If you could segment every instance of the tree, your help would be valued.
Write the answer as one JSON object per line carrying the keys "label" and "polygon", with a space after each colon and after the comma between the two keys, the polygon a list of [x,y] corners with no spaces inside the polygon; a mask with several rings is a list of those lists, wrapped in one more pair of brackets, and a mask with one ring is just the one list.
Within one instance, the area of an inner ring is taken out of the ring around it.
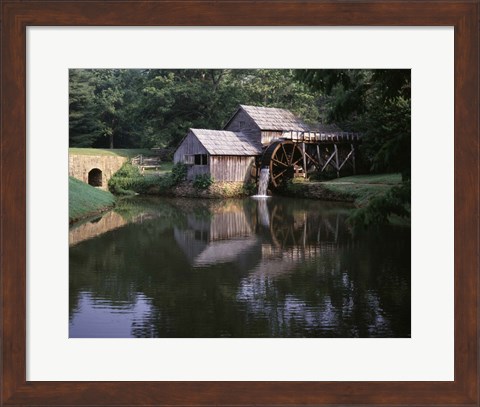
{"label": "tree", "polygon": [[121,71],[115,70],[95,70],[94,73],[98,82],[96,88],[95,92],[97,112],[99,118],[102,124],[101,129],[101,135],[108,139],[109,148],[114,148],[114,142],[115,136],[119,129],[119,125],[121,114],[121,109],[123,105],[124,89],[121,82]]}
{"label": "tree", "polygon": [[364,224],[385,222],[392,213],[401,216],[409,216],[410,210],[411,144],[411,87],[410,70],[379,69],[381,70],[298,70],[296,74],[297,78],[311,87],[324,93],[326,106],[324,118],[328,121],[334,121],[345,129],[363,132],[361,151],[368,162],[372,172],[402,172],[402,185],[393,189],[383,196],[372,199],[367,207],[357,211],[355,219]]}
{"label": "tree", "polygon": [[138,70],[110,69],[96,70],[72,70],[70,80],[70,146],[116,147],[129,148],[135,147],[176,146],[185,135],[188,127],[220,129],[226,123],[239,104],[247,104],[288,108],[311,123],[319,120],[319,94],[297,80],[293,70],[245,69],[188,69],[166,70],[154,69]]}
{"label": "tree", "polygon": [[405,180],[410,177],[410,75],[410,70],[383,70],[298,70],[296,74],[298,79],[324,94],[324,102],[325,106],[324,117],[325,122],[334,122],[346,130],[363,132],[362,150],[368,161],[372,172],[399,171]]}
{"label": "tree", "polygon": [[70,146],[85,147],[91,147],[101,133],[101,123],[96,113],[95,94],[95,84],[93,74],[91,70],[81,70],[71,69],[69,72],[69,140]]}

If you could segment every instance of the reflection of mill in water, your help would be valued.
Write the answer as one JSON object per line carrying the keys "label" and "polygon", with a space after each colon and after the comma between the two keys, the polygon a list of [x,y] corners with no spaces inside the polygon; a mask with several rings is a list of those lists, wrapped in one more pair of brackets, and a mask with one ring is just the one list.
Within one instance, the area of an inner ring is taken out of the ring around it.
{"label": "reflection of mill in water", "polygon": [[339,232],[342,220],[339,213],[322,213],[302,209],[296,210],[274,201],[260,200],[247,204],[242,201],[235,202],[224,205],[210,205],[202,215],[190,213],[187,216],[187,224],[185,228],[175,228],[174,237],[194,267],[200,267],[229,262],[242,263],[247,254],[257,259],[252,264],[249,260],[246,271],[260,272],[259,267],[265,272],[269,269],[268,264],[275,265],[275,273],[291,270],[297,262],[304,262],[324,254],[336,252],[341,241]]}
{"label": "reflection of mill in water", "polygon": [[247,215],[241,202],[227,202],[222,204],[213,203],[203,207],[204,211],[200,213],[187,213],[187,228],[174,227],[174,235],[177,242],[191,263],[195,267],[201,267],[223,263],[239,261],[242,255],[260,245],[254,231],[254,225]]}

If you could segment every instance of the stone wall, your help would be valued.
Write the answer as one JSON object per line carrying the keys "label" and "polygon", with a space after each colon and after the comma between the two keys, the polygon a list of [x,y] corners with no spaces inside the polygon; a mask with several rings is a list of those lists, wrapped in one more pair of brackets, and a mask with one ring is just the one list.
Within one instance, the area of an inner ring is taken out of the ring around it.
{"label": "stone wall", "polygon": [[108,190],[108,181],[114,173],[118,171],[124,163],[128,160],[126,157],[102,155],[101,156],[85,155],[69,154],[69,175],[86,183],[88,183],[88,175],[91,170],[96,168],[102,171],[102,182],[101,189]]}

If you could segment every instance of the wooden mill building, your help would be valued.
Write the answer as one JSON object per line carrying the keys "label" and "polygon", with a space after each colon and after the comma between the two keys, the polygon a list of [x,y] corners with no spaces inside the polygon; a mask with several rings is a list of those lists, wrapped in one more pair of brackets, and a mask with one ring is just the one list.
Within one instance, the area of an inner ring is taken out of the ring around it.
{"label": "wooden mill building", "polygon": [[311,170],[323,171],[328,168],[333,168],[338,174],[348,161],[355,166],[354,155],[354,143],[358,140],[358,136],[351,133],[344,133],[338,128],[319,128],[314,130],[286,109],[240,105],[222,130],[190,129],[174,154],[174,163],[184,163],[188,165],[187,179],[192,180],[199,175],[208,174],[216,181],[246,181],[250,179],[253,165],[270,168],[270,181],[276,187],[283,179],[292,177],[300,173],[304,176]]}
{"label": "wooden mill building", "polygon": [[198,175],[209,174],[215,181],[245,181],[249,180],[251,168],[255,161],[255,157],[262,155],[262,150],[261,145],[252,142],[246,135],[241,132],[236,132],[220,130],[196,129],[190,129],[188,133],[174,154],[174,163],[182,162],[188,165],[187,179],[192,180]]}
{"label": "wooden mill building", "polygon": [[264,146],[270,144],[272,140],[282,137],[284,132],[295,131],[297,132],[310,131],[308,126],[291,112],[285,109],[275,108],[240,105],[234,114],[224,127],[224,129],[235,132],[240,131],[247,135],[251,141],[258,143],[259,142]]}

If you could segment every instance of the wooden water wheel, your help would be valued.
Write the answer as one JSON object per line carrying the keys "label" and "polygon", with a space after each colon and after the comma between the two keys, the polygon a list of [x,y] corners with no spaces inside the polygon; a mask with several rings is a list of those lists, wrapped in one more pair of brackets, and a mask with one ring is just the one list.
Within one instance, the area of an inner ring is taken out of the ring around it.
{"label": "wooden water wheel", "polygon": [[262,157],[262,167],[268,167],[270,171],[270,180],[273,187],[277,187],[286,181],[293,178],[296,172],[301,171],[301,163],[303,158],[302,151],[298,148],[296,144],[289,140],[279,140],[271,143],[266,149]]}

